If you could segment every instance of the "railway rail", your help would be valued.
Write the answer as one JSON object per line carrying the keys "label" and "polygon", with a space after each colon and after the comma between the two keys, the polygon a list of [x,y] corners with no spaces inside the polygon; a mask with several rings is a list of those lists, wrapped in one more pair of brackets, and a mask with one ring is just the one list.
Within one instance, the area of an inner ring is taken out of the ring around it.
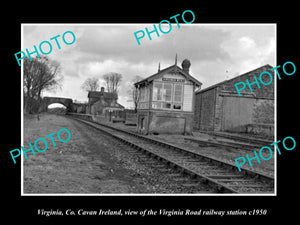
{"label": "railway rail", "polygon": [[274,194],[274,178],[263,174],[245,169],[239,172],[237,167],[214,158],[202,155],[198,152],[194,152],[168,143],[127,131],[86,119],[78,118],[74,114],[69,117],[103,132],[136,149],[165,163],[173,168],[178,170],[194,179],[198,179],[204,183],[211,186],[219,193],[237,193],[270,194]]}
{"label": "railway rail", "polygon": [[209,146],[225,148],[241,149],[254,152],[253,151],[253,150],[258,149],[262,147],[254,144],[249,144],[245,143],[228,141],[216,140],[201,140],[193,138],[188,137],[184,138],[184,139],[188,141],[197,143],[200,147],[204,146],[205,147],[211,147]]}

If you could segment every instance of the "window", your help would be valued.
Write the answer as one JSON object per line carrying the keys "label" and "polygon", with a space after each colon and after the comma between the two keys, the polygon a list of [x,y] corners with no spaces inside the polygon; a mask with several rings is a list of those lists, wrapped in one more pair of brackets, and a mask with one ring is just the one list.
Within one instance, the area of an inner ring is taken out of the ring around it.
{"label": "window", "polygon": [[152,108],[157,109],[163,108],[162,107],[162,103],[160,102],[152,102]]}
{"label": "window", "polygon": [[139,90],[138,108],[139,109],[148,109],[149,107],[149,88],[147,87],[141,87]]}
{"label": "window", "polygon": [[142,102],[144,101],[145,95],[145,88],[140,88],[140,96],[139,101]]}
{"label": "window", "polygon": [[170,109],[172,108],[172,104],[167,102],[152,102],[152,108],[157,109]]}
{"label": "window", "polygon": [[145,102],[149,101],[149,89],[145,87],[141,88],[140,89],[140,97],[139,102]]}
{"label": "window", "polygon": [[182,102],[182,95],[183,85],[181,84],[174,84],[174,102]]}
{"label": "window", "polygon": [[169,109],[171,109],[171,103],[163,102],[162,104],[162,108]]}
{"label": "window", "polygon": [[182,108],[182,104],[180,104],[174,103],[173,105],[173,109],[176,110],[181,110]]}
{"label": "window", "polygon": [[169,101],[168,102],[172,101],[172,84],[165,83],[163,84],[164,88],[164,93],[165,91],[164,96],[163,100],[165,101]]}
{"label": "window", "polygon": [[152,108],[155,109],[161,109],[178,110],[182,110],[183,94],[183,84],[174,83],[166,82],[154,82],[153,91],[153,95]]}
{"label": "window", "polygon": [[165,101],[169,102],[172,101],[172,89],[173,85],[169,83],[154,83],[153,96],[153,101]]}
{"label": "window", "polygon": [[153,100],[156,101],[162,101],[163,97],[162,92],[163,92],[162,87],[163,89],[163,84],[161,83],[154,83],[153,96]]}

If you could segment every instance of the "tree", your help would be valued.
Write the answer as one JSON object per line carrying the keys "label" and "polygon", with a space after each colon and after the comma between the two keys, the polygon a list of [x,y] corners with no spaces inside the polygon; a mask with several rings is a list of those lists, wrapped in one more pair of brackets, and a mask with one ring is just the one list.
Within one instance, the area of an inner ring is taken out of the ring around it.
{"label": "tree", "polygon": [[40,106],[41,101],[41,97],[42,91],[46,90],[53,91],[58,87],[60,87],[62,81],[62,77],[60,75],[61,68],[59,63],[53,60],[49,60],[46,56],[42,56],[39,58],[37,57],[32,59],[31,62],[27,56],[24,60],[23,74],[24,76],[23,88],[24,96],[24,105],[26,113],[37,113]]}
{"label": "tree", "polygon": [[128,93],[130,97],[131,97],[134,104],[134,107],[135,113],[137,112],[138,102],[139,104],[139,99],[140,95],[139,90],[136,86],[135,88],[134,82],[135,83],[143,79],[143,78],[137,75],[132,79],[131,83],[131,87],[129,91],[128,89]]}
{"label": "tree", "polygon": [[88,92],[91,91],[96,91],[98,90],[100,86],[99,83],[99,79],[95,77],[91,78],[87,78],[83,84],[81,85],[81,89],[82,89]]}
{"label": "tree", "polygon": [[106,85],[106,90],[109,92],[118,94],[118,90],[120,83],[122,79],[122,75],[118,73],[114,72],[110,72],[110,73],[105,74],[102,76],[105,81]]}

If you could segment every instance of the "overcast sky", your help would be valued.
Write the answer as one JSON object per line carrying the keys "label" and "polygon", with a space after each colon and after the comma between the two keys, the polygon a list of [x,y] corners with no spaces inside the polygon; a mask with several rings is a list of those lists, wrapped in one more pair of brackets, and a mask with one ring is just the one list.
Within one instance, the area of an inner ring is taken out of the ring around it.
{"label": "overcast sky", "polygon": [[[116,72],[122,74],[123,78],[119,93],[119,103],[127,107],[132,106],[127,91],[134,76],[138,75],[145,78],[157,72],[159,61],[162,69],[175,64],[175,55],[178,54],[178,64],[181,68],[181,62],[186,58],[191,61],[190,74],[203,83],[203,88],[244,73],[266,64],[275,66],[276,46],[276,26],[271,24],[181,24],[179,29],[176,23],[172,25],[172,30],[167,34],[161,34],[158,38],[155,33],[151,34],[152,40],[148,39],[147,34],[143,39],[139,39],[142,45],[138,45],[133,32],[147,28],[151,31],[154,24],[128,24],[124,25],[116,24],[65,24],[61,25],[55,24],[23,24],[23,37],[22,52],[26,49],[33,52],[33,45],[39,46],[42,41],[51,41],[53,48],[48,57],[61,63],[63,80],[62,87],[54,92],[44,92],[43,96],[52,96],[72,98],[82,102],[87,101],[87,93],[80,88],[81,84],[89,77],[100,77],[107,72]],[[72,31],[77,38],[73,45],[65,45],[60,36],[58,40],[61,46],[59,51],[56,46],[55,41],[49,38],[62,34],[67,31]],[[104,86],[103,80],[100,86]],[[162,29],[167,30],[168,26]]]}

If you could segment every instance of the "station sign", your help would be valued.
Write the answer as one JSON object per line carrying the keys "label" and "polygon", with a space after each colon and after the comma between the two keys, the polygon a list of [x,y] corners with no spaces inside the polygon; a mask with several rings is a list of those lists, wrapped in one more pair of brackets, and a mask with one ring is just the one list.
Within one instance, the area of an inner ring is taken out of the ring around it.
{"label": "station sign", "polygon": [[183,82],[184,84],[185,80],[185,79],[170,78],[162,78],[162,81],[176,82]]}

